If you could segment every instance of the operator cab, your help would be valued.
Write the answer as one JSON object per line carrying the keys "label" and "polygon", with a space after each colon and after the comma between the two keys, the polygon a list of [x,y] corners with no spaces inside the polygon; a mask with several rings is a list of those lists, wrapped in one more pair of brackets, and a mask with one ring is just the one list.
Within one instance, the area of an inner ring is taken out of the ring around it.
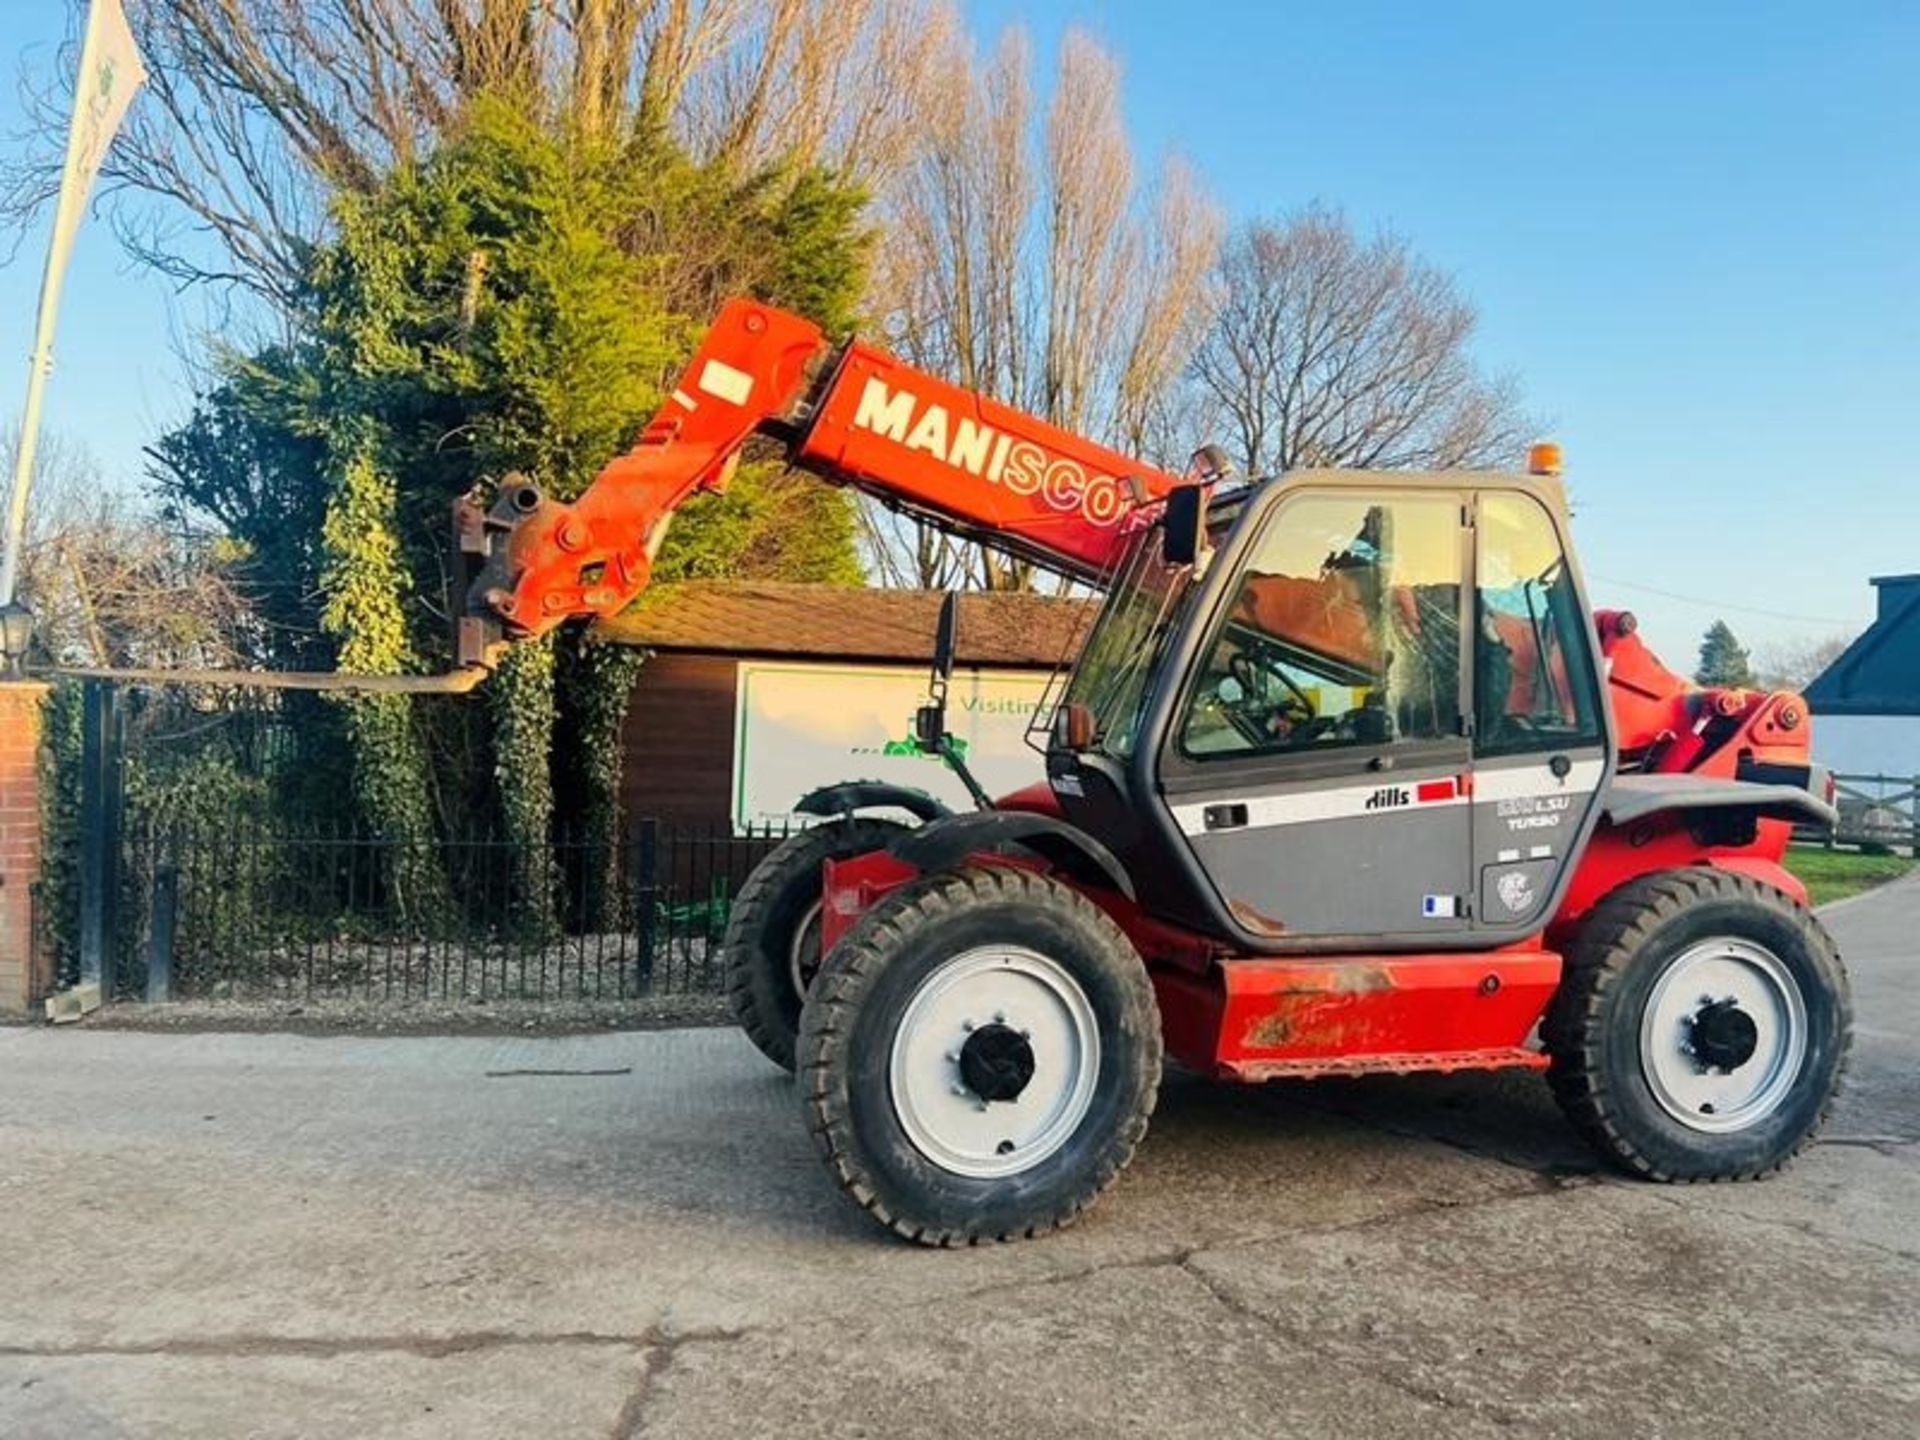
{"label": "operator cab", "polygon": [[1537,933],[1552,914],[1597,813],[1611,761],[1610,720],[1589,612],[1567,541],[1564,499],[1557,482],[1537,476],[1311,471],[1220,498],[1206,527],[1209,544],[1188,560],[1160,522],[1143,533],[1122,564],[1062,700],[1049,741],[1048,774],[1065,816],[1120,855],[1148,911],[1200,930],[1242,952],[1480,948]]}

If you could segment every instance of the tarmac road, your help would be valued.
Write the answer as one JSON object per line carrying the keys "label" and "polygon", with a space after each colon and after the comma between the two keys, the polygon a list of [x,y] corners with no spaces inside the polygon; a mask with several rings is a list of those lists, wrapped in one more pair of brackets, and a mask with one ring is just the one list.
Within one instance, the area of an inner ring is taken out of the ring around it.
{"label": "tarmac road", "polygon": [[1600,1176],[1531,1076],[1280,1085],[1253,1092],[1174,1081],[1135,1166],[1079,1227],[1045,1241],[948,1254],[892,1242],[835,1195],[806,1138],[788,1084],[731,1031],[708,1030],[560,1038],[369,1039],[0,1029],[0,1436],[82,1440],[110,1436],[1025,1436],[1108,1434],[1306,1436],[1920,1436],[1920,881],[1844,904],[1828,916],[1853,969],[1860,1018],[1853,1085],[1824,1141],[1784,1177],[1761,1185],[1667,1189]]}

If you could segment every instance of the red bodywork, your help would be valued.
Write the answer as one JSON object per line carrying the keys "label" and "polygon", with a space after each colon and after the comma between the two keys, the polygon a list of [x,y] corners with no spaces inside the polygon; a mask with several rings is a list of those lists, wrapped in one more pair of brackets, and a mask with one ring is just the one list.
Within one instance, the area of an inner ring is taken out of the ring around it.
{"label": "red bodywork", "polygon": [[[1148,504],[1177,485],[1176,478],[906,366],[860,342],[835,350],[811,322],[765,305],[733,300],[720,312],[679,384],[631,451],[611,462],[572,506],[511,485],[485,521],[471,507],[460,512],[462,547],[487,556],[460,639],[463,660],[480,660],[502,635],[535,635],[574,615],[617,613],[644,588],[667,518],[690,494],[724,485],[743,447],[757,434],[783,440],[793,463],[1068,574],[1095,580],[1113,567]],[[1700,865],[1739,871],[1804,900],[1804,889],[1779,865],[1790,825],[1765,818],[1734,838],[1697,831],[1686,814],[1659,813],[1621,829],[1604,822],[1582,854],[1560,910],[1543,934],[1517,946],[1482,952],[1285,957],[1239,957],[1217,941],[1152,917],[1115,889],[1080,885],[1130,937],[1153,976],[1169,1052],[1200,1072],[1241,1080],[1325,1074],[1544,1065],[1530,1038],[1560,979],[1560,949],[1595,902],[1642,873]],[[1700,688],[1667,670],[1637,638],[1631,615],[1596,613],[1622,769],[1735,779],[1743,764],[1805,766],[1810,738],[1805,704],[1795,695]],[[884,851],[825,866],[822,944],[830,948],[874,901],[919,873]],[[1044,784],[1007,798],[1001,808],[1059,813]],[[1042,866],[1040,860],[981,853],[970,864]],[[1302,597],[1273,586],[1259,603],[1296,609]],[[1329,654],[1360,643],[1333,628]]]}

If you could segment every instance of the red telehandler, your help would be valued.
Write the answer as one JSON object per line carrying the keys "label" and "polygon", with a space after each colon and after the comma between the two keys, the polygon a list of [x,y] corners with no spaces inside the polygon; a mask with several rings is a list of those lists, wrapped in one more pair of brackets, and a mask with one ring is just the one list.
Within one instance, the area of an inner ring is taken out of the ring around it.
{"label": "red telehandler", "polygon": [[995,800],[979,790],[946,733],[944,699],[954,642],[951,606],[935,643],[933,701],[916,716],[917,741],[960,771],[979,808],[951,814],[922,794],[854,780],[812,794],[799,807],[820,820],[766,858],[735,900],[725,944],[731,996],[748,1035],[773,1061],[796,1071],[809,1128],[840,1187],[884,1226],[928,1244],[1036,1235],[1075,1218],[1126,1165],[1145,1132],[1165,1057],[1220,1080],[1514,1068],[1542,1070],[1569,1119],[1606,1157],[1660,1182],[1753,1178],[1775,1171],[1810,1141],[1831,1107],[1850,1039],[1850,999],[1840,959],[1781,860],[1793,824],[1833,820],[1799,696],[1695,687],[1658,663],[1626,612],[1589,610],[1552,457],[1537,452],[1529,473],[1312,471],[1233,486],[1210,448],[1185,478],[1161,472],[910,368],[859,341],[837,348],[804,318],[737,300],[722,309],[681,382],[639,440],[569,506],[511,480],[489,512],[461,508],[456,526],[473,573],[460,650],[468,664],[576,615],[613,615],[641,591],[672,510],[693,493],[722,485],[749,440],[771,438],[799,468],[1104,589],[1106,596],[1044,733],[1047,782]]}

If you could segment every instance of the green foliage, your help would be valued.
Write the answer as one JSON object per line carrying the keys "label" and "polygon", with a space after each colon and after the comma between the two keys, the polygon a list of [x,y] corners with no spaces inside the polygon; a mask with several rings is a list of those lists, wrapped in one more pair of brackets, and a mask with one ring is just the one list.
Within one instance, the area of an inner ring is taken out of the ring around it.
{"label": "green foliage", "polygon": [[[336,447],[343,461],[322,525],[322,628],[338,639],[337,667],[351,673],[400,673],[412,667],[406,601],[412,586],[394,530],[395,483],[379,465],[373,436],[363,432]],[[433,810],[428,768],[409,702],[401,696],[360,696],[344,700],[354,757],[353,788],[360,815],[375,832],[398,841],[391,877],[396,913],[406,922],[430,924],[446,913],[451,902],[444,873],[431,848]]]}
{"label": "green foliage", "polygon": [[[157,449],[159,490],[176,510],[215,516],[244,548],[251,579],[276,597],[269,647],[368,673],[435,669],[448,662],[445,544],[449,500],[519,470],[562,499],[577,495],[606,461],[629,444],[675,378],[719,298],[742,290],[807,312],[834,334],[852,329],[869,247],[859,190],[826,171],[773,169],[749,175],[692,161],[653,131],[619,138],[557,130],[508,100],[480,98],[420,162],[395,169],[375,190],[336,200],[334,238],[314,252],[294,338],[250,357],[225,356],[221,382]],[[515,652],[481,707],[421,706],[383,697],[345,705],[356,805],[368,823],[395,834],[423,835],[491,788],[507,835],[531,853],[552,829],[555,747],[584,756],[571,769],[582,823],[612,831],[617,822],[620,723],[635,670],[631,662],[583,656],[574,636]],[[728,492],[690,504],[660,555],[661,576],[757,576],[858,583],[854,512],[847,497],[763,464],[744,466]],[[419,874],[406,885],[427,909],[444,902],[444,883]],[[522,875],[523,903],[544,906],[552,874]]]}
{"label": "green foliage", "polygon": [[262,625],[255,639],[257,657],[274,666],[323,668],[332,662],[331,648],[318,631],[313,605],[319,589],[321,531],[331,490],[319,353],[312,347],[273,346],[250,358],[228,354],[221,359],[222,380],[200,399],[187,422],[154,443],[151,479],[165,516],[175,524],[192,517],[209,519],[224,533],[240,583]]}
{"label": "green foliage", "polygon": [[695,497],[674,518],[654,572],[656,580],[777,578],[805,582],[859,585],[863,578],[855,548],[856,518],[851,495],[775,464],[742,465],[725,491]]}
{"label": "green foliage", "polygon": [[575,818],[577,834],[585,842],[574,855],[580,873],[569,878],[568,890],[580,900],[575,922],[584,932],[599,933],[619,928],[628,918],[618,913],[620,850],[615,842],[620,826],[619,802],[624,759],[623,727],[633,688],[642,668],[642,652],[626,646],[588,645],[582,646],[564,678],[563,696],[572,727],[562,777],[568,799],[566,813]]}
{"label": "green foliage", "polygon": [[503,659],[488,687],[487,702],[493,717],[494,768],[506,841],[512,846],[513,899],[524,929],[539,930],[552,922],[556,872],[549,843],[552,835],[554,800],[551,771],[555,715],[555,661],[553,640],[549,637],[516,645]]}
{"label": "green foliage", "polygon": [[80,900],[79,849],[83,735],[82,726],[83,700],[81,683],[65,679],[52,685],[42,709],[42,747],[40,753],[41,857],[39,907],[46,936],[51,945],[58,984],[65,985],[78,980],[77,932]]}
{"label": "green foliage", "polygon": [[756,287],[769,297],[816,320],[830,336],[845,339],[855,330],[858,304],[873,237],[860,226],[865,194],[819,169],[802,171],[780,193],[766,216],[768,272]]}
{"label": "green foliage", "polygon": [[1704,634],[1694,679],[1702,685],[1731,688],[1754,688],[1758,683],[1752,669],[1749,654],[1723,620],[1716,620]]}

